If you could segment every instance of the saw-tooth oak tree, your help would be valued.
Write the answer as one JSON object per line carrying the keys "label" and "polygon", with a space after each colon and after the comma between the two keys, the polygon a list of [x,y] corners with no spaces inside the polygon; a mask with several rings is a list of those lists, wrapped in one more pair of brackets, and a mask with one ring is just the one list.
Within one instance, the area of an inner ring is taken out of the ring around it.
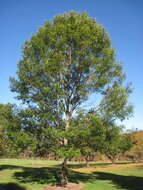
{"label": "saw-tooth oak tree", "polygon": [[[110,39],[102,25],[98,24],[94,18],[89,17],[87,13],[77,13],[71,10],[71,12],[56,16],[52,21],[48,21],[42,26],[39,29],[31,38],[24,43],[22,57],[18,64],[17,73],[17,79],[11,78],[11,90],[18,93],[17,97],[25,103],[27,103],[31,106],[43,111],[43,113],[47,113],[47,117],[52,121],[56,121],[63,120],[65,124],[62,128],[63,134],[60,139],[61,149],[58,147],[57,152],[64,156],[63,168],[66,168],[67,159],[74,156],[75,152],[77,153],[76,149],[68,140],[68,130],[70,127],[70,121],[73,116],[73,114],[82,103],[87,100],[90,94],[95,93],[95,95],[99,93],[103,94],[108,88],[115,84],[121,85],[125,78],[124,74],[122,71],[122,67],[121,63],[116,61],[114,48],[113,50]],[[57,130],[60,125],[50,121],[50,127],[47,123],[47,128],[56,126]]]}

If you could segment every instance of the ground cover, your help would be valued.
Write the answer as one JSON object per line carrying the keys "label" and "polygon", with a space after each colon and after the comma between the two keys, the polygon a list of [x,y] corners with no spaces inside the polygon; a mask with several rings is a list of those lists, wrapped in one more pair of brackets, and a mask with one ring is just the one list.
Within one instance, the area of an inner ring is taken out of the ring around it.
{"label": "ground cover", "polygon": [[[143,163],[118,163],[114,164],[108,163],[92,163],[90,167],[86,168],[84,163],[69,162],[69,181],[73,186],[76,182],[81,189],[82,190],[139,190],[143,190]],[[49,184],[56,184],[56,176],[59,171],[59,166],[60,162],[56,161],[36,160],[9,159],[0,159],[0,190],[48,190]],[[85,184],[83,186],[78,184]],[[75,190],[77,188],[74,186]]]}

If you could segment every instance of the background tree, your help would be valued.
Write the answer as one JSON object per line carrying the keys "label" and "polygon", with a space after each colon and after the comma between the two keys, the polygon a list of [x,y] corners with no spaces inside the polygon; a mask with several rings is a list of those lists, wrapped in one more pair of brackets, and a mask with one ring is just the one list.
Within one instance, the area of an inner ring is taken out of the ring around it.
{"label": "background tree", "polygon": [[[66,167],[66,163],[69,158],[74,156],[77,152],[70,143],[70,138],[68,135],[71,120],[75,111],[83,102],[87,100],[90,94],[104,93],[108,88],[114,84],[120,86],[124,80],[124,75],[122,71],[122,65],[116,61],[114,49],[112,47],[110,39],[104,28],[101,25],[97,24],[95,19],[89,17],[87,13],[76,13],[72,11],[69,13],[65,13],[62,15],[56,16],[53,21],[48,21],[39,29],[37,33],[32,36],[30,40],[26,41],[23,47],[23,54],[21,59],[18,64],[17,75],[18,75],[17,79],[11,78],[11,90],[18,93],[17,97],[25,103],[42,111],[41,113],[46,113],[47,118],[44,123],[44,128],[52,128],[53,136],[58,134],[55,130],[56,129],[61,136],[58,138],[60,143],[60,149],[58,143],[57,153],[64,158],[63,167],[63,174]],[[59,121],[62,120],[64,125],[60,125]]]}
{"label": "background tree", "polygon": [[133,112],[133,107],[132,105],[128,103],[128,98],[131,92],[132,92],[131,85],[132,84],[128,84],[125,86],[121,85],[120,83],[114,82],[110,87],[109,85],[103,93],[103,97],[99,105],[95,110],[96,111],[102,115],[105,120],[105,121],[109,121],[113,122],[119,120],[117,121],[122,121],[127,118],[131,117]]}
{"label": "background tree", "polygon": [[46,157],[50,151],[51,145],[49,147],[49,144],[51,144],[52,138],[49,142],[49,137],[46,131],[45,130],[45,124],[46,122],[49,123],[49,120],[46,120],[50,117],[45,117],[48,115],[46,114],[40,110],[36,108],[30,107],[23,109],[19,114],[21,121],[21,126],[25,133],[30,135],[33,140],[31,141],[33,145],[33,155],[39,157]]}
{"label": "background tree", "polygon": [[24,151],[28,151],[30,148],[34,139],[33,138],[31,135],[26,132],[24,127],[22,125],[22,119],[20,116],[20,114],[21,110],[16,107],[18,106],[9,103],[7,104],[0,104],[0,142],[1,140],[0,149],[0,155],[5,157],[8,156],[13,157],[17,156],[21,153],[24,153]]}
{"label": "background tree", "polygon": [[137,131],[131,131],[131,138],[133,142],[133,146],[132,146],[130,151],[128,151],[127,156],[129,158],[133,160],[133,161],[137,161],[138,159],[138,161],[143,160],[143,131],[141,130]]}
{"label": "background tree", "polygon": [[16,116],[16,112],[15,114],[16,111],[15,106],[9,103],[7,104],[0,104],[0,137],[1,135],[0,142],[1,140],[0,147],[0,155],[3,156],[9,156],[10,152],[11,149],[11,154],[13,154],[14,148],[11,146],[12,142],[10,139],[10,135],[12,131],[16,130],[19,127],[18,122],[19,124],[18,119]]}
{"label": "background tree", "polygon": [[113,127],[112,129],[108,128],[107,133],[105,147],[105,149],[103,149],[103,153],[113,162],[115,162],[117,158],[118,160],[120,156],[125,156],[125,153],[129,151],[130,151],[130,150],[133,146],[133,140],[130,133],[124,132],[123,132],[119,126]]}
{"label": "background tree", "polygon": [[110,123],[106,123],[106,135],[105,135],[106,137],[104,143],[103,150],[102,148],[101,153],[105,154],[112,162],[116,162],[115,161],[119,156],[120,154],[126,152],[124,151],[129,150],[129,148],[126,143],[126,139],[124,137],[122,133],[122,126],[119,126],[112,122],[108,122]]}
{"label": "background tree", "polygon": [[124,132],[123,131],[121,138],[121,146],[120,144],[121,150],[121,155],[125,156],[127,152],[129,152],[131,150],[135,143],[134,139],[132,137],[132,132],[128,131]]}
{"label": "background tree", "polygon": [[89,166],[89,162],[95,154],[95,153],[100,151],[102,150],[104,146],[104,142],[106,138],[106,129],[103,122],[102,118],[97,114],[93,114],[95,113],[91,111],[89,112],[85,112],[82,110],[79,111],[77,115],[74,119],[71,125],[73,126],[70,129],[69,133],[71,133],[71,137],[72,143],[76,146],[74,147],[78,147],[80,151],[80,154],[85,157],[86,164],[87,168]]}

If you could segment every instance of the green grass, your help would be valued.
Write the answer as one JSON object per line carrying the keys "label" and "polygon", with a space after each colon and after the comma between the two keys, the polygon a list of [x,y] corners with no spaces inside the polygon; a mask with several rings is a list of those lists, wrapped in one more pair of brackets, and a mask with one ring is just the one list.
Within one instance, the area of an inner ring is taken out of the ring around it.
{"label": "green grass", "polygon": [[[92,167],[88,168],[84,167],[84,163],[69,162],[69,181],[75,183],[85,183],[83,190],[143,190],[143,164],[141,163],[136,164],[126,163],[111,164],[109,163],[92,163]],[[54,184],[56,181],[55,176],[59,169],[60,162],[56,161],[36,160],[9,159],[0,159],[0,189],[9,190],[42,190],[46,184]]]}

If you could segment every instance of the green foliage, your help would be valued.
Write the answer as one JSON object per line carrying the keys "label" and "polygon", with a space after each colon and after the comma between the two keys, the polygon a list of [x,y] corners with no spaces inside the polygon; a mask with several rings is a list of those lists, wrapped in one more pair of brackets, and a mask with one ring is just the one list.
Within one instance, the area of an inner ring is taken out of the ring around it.
{"label": "green foliage", "polygon": [[124,155],[127,151],[131,151],[130,150],[134,145],[135,144],[134,140],[132,136],[132,133],[130,132],[125,132],[127,133],[123,133],[121,137],[121,145],[120,143],[121,153]]}
{"label": "green foliage", "polygon": [[126,118],[130,117],[132,115],[133,107],[132,105],[128,104],[128,97],[131,92],[131,90],[130,85],[126,86],[127,87],[122,87],[120,84],[114,83],[112,86],[108,87],[104,93],[103,99],[102,100],[100,104],[100,108],[99,108],[102,115],[108,120],[113,120],[120,119],[121,121],[125,119]]}
{"label": "green foliage", "polygon": [[109,123],[107,127],[106,134],[106,140],[104,142],[105,144],[103,145],[105,145],[103,150],[102,150],[105,155],[110,159],[111,159],[113,162],[118,154],[119,156],[119,154],[121,150],[120,151],[121,135],[121,131],[120,127],[117,126],[111,123]]}
{"label": "green foliage", "polygon": [[75,147],[79,148],[80,150],[81,155],[85,156],[85,159],[90,158],[95,152],[100,151],[103,149],[105,138],[106,140],[106,129],[103,122],[102,117],[101,119],[100,115],[92,113],[85,113],[82,111],[80,111],[77,116],[72,122],[71,127],[69,130],[69,133],[73,135],[71,135],[71,140]]}
{"label": "green foliage", "polygon": [[103,153],[110,159],[114,162],[116,158],[117,158],[121,155],[123,155],[128,151],[130,150],[133,145],[133,141],[132,137],[130,133],[124,133],[122,130],[123,126],[119,126],[112,122],[113,123],[109,122],[111,123],[106,123],[106,138],[104,142],[105,143],[103,148],[101,152]]}
{"label": "green foliage", "polygon": [[20,111],[15,105],[9,104],[0,104],[0,142],[1,140],[0,147],[0,156],[16,156],[25,151],[29,151],[28,150],[32,152],[34,148],[34,147],[31,146],[34,146],[34,137],[27,133],[26,132],[23,127],[22,123],[22,119],[20,116]]}
{"label": "green foliage", "polygon": [[9,103],[7,104],[0,104],[0,156],[8,155],[10,150],[11,150],[11,145],[10,147],[11,141],[9,137],[9,136],[12,130],[13,132],[18,129],[19,125],[18,126],[19,122],[17,116],[15,114],[15,106]]}

